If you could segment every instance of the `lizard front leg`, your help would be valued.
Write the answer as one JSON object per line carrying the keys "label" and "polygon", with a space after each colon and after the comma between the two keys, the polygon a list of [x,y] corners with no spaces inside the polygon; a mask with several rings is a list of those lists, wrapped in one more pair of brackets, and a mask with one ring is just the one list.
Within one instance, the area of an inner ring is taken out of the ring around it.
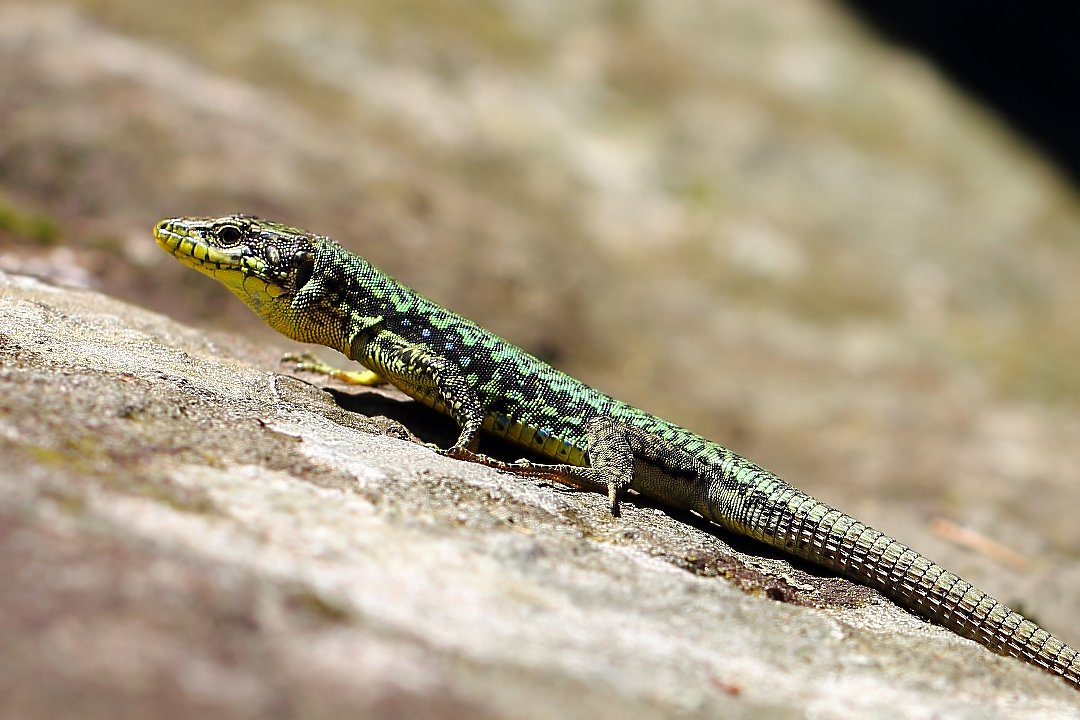
{"label": "lizard front leg", "polygon": [[373,386],[386,383],[386,380],[370,369],[360,370],[349,370],[332,365],[323,361],[310,352],[285,353],[280,360],[284,363],[292,363],[293,369],[297,371],[304,371],[327,376],[349,384],[368,386]]}
{"label": "lizard front leg", "polygon": [[457,364],[388,330],[380,329],[359,334],[352,340],[350,356],[410,396],[449,415],[460,426],[460,435],[452,447],[442,452],[451,456],[473,459],[484,417],[484,409],[477,394]]}

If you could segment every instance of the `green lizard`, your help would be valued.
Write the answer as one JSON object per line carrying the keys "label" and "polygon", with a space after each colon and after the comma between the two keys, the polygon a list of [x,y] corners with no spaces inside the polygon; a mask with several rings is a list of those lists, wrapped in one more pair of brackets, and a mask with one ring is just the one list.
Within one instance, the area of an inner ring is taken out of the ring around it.
{"label": "green lizard", "polygon": [[[746,535],[868,585],[928,619],[1000,653],[1011,655],[1054,673],[1080,689],[1080,653],[1029,620],[905,545],[800,491],[733,451],[591,388],[475,324],[414,292],[329,238],[249,216],[237,215],[220,218],[181,218],[161,221],[154,229],[157,244],[185,264],[219,280],[275,329],[299,341],[329,346],[364,365],[370,372],[343,375],[361,384],[388,381],[412,397],[455,419],[461,435],[444,454],[606,493],[616,514],[618,500],[629,488],[678,510],[691,510],[726,529]],[[500,462],[476,452],[481,429],[507,439],[556,463]]]}

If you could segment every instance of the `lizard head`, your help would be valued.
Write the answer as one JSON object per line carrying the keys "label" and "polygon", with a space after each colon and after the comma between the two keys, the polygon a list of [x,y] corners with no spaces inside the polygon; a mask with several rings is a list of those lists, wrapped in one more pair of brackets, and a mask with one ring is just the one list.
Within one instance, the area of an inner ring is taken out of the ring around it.
{"label": "lizard head", "polygon": [[314,269],[317,237],[298,229],[244,215],[233,215],[219,218],[180,218],[163,220],[154,227],[156,243],[184,264],[218,280],[262,315],[259,305],[281,301],[286,302],[311,280]]}
{"label": "lizard head", "polygon": [[319,246],[325,239],[298,229],[246,215],[237,214],[218,218],[179,218],[163,220],[155,226],[154,233],[157,244],[186,265],[218,280],[275,328],[292,335],[296,312],[292,302],[313,278]]}

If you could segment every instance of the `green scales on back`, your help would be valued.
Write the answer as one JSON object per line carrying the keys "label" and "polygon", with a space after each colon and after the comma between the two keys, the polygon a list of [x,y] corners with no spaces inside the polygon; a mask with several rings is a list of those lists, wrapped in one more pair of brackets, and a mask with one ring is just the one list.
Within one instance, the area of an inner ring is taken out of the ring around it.
{"label": "green scales on back", "polygon": [[[595,390],[462,317],[417,294],[329,238],[249,216],[237,215],[220,218],[181,218],[163,221],[154,228],[158,245],[185,264],[221,281],[275,329],[296,340],[330,346],[370,369],[370,373],[344,373],[319,365],[316,369],[364,383],[387,380],[412,397],[453,418],[461,428],[457,442],[443,453],[523,475],[543,477],[607,494],[616,512],[618,498],[631,489],[680,510],[691,510],[729,530],[739,532],[876,588],[897,602],[966,637],[1059,675],[1075,687],[1080,687],[1080,653],[1029,620],[907,546],[799,490],[731,450]],[[557,463],[501,462],[476,452],[481,429],[507,439]]]}

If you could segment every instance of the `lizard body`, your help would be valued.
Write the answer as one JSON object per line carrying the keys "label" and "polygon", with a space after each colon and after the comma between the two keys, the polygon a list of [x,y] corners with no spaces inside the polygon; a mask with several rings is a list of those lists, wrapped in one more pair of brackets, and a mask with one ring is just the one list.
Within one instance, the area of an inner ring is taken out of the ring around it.
{"label": "lizard body", "polygon": [[[907,546],[803,492],[723,446],[597,391],[462,317],[416,293],[329,238],[249,216],[235,215],[222,218],[181,218],[163,221],[154,228],[158,245],[185,264],[219,280],[278,331],[297,340],[332,347],[371,370],[361,382],[385,379],[416,399],[455,419],[462,431],[447,454],[523,474],[546,477],[607,494],[617,513],[617,499],[629,488],[676,509],[691,510],[717,524],[827,568],[880,591],[898,603],[963,636],[1054,673],[1080,689],[1080,653],[1034,623]],[[480,430],[501,436],[550,460],[555,464],[505,463],[475,453]]]}

